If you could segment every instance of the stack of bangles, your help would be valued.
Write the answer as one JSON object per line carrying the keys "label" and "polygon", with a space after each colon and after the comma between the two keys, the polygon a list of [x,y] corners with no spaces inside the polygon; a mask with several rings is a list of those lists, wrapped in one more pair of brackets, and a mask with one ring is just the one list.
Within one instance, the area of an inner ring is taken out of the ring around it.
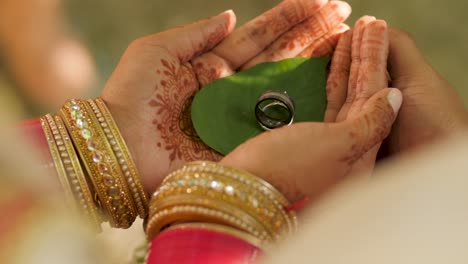
{"label": "stack of bangles", "polygon": [[159,188],[153,195],[150,205],[149,217],[145,223],[148,239],[152,239],[165,228],[171,227],[168,229],[194,227],[208,229],[233,235],[259,247],[284,238],[295,231],[297,227],[297,220],[294,211],[287,211],[289,204],[285,197],[267,182],[244,171],[206,161],[191,162],[166,177]]}
{"label": "stack of bangles", "polygon": [[162,232],[182,228],[190,228],[205,229],[234,236],[259,247],[282,239],[296,230],[297,222],[294,211],[286,209],[291,206],[284,196],[271,185],[262,179],[243,171],[211,162],[204,161],[189,163],[166,177],[150,201],[142,185],[138,171],[116,124],[102,99],[98,98],[93,100],[69,100],[56,115],[47,115],[41,118],[41,123],[56,171],[67,198],[76,209],[83,212],[99,231],[102,222],[108,222],[114,228],[129,228],[138,215],[144,219],[147,236],[150,241]]}
{"label": "stack of bangles", "polygon": [[147,218],[148,196],[144,190],[136,167],[131,157],[127,147],[110,113],[102,99],[98,98],[94,100],[69,100],[54,117],[49,114],[41,118],[41,123],[58,176],[67,198],[75,208],[84,212],[98,231],[102,222],[109,222],[112,227],[121,228],[129,228],[138,215],[142,218]]}

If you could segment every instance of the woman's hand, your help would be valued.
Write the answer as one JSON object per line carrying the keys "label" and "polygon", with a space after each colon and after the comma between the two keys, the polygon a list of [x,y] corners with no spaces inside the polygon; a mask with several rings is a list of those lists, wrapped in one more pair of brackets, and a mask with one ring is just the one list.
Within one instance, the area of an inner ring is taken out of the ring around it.
{"label": "woman's hand", "polygon": [[390,153],[403,152],[413,148],[426,145],[436,140],[443,139],[467,127],[468,123],[468,114],[461,99],[453,87],[432,68],[425,59],[413,40],[407,33],[394,29],[390,29],[390,43],[389,70],[393,86],[397,87],[402,91],[405,101],[402,107],[398,118],[390,135],[389,147]]}
{"label": "woman's hand", "polygon": [[143,183],[148,192],[153,190],[167,173],[188,161],[199,160],[219,160],[220,156],[203,144],[197,136],[191,123],[190,106],[193,96],[203,85],[259,63],[293,57],[303,53],[315,54],[331,51],[339,34],[348,27],[341,23],[347,18],[351,11],[349,5],[341,1],[311,0],[286,0],[274,8],[235,30],[235,14],[231,11],[225,12],[217,16],[136,40],[128,48],[106,86],[102,95],[120,128],[141,173]]}
{"label": "woman's hand", "polygon": [[364,17],[357,22],[355,29],[344,34],[340,40],[333,57],[327,88],[328,96],[327,123],[300,123],[266,132],[246,142],[224,158],[221,163],[246,170],[268,181],[280,190],[293,203],[306,196],[312,199],[323,192],[328,187],[352,172],[373,168],[378,148],[382,141],[389,133],[402,101],[400,90],[386,88],[386,65],[388,50],[388,35],[386,22],[370,17]]}

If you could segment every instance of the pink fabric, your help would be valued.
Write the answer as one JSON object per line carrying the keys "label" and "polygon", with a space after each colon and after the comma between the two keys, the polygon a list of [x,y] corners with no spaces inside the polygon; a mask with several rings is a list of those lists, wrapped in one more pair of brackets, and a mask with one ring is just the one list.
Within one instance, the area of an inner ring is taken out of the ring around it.
{"label": "pink fabric", "polygon": [[246,264],[255,263],[261,253],[260,249],[240,239],[224,233],[208,230],[194,228],[190,229],[170,230],[162,233],[153,239],[147,261],[148,264],[207,264]]}

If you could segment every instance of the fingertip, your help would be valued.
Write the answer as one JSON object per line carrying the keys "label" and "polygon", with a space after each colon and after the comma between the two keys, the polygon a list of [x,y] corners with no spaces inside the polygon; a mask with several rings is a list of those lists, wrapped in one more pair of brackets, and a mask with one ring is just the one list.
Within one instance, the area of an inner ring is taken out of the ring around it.
{"label": "fingertip", "polygon": [[378,30],[385,31],[388,29],[388,26],[386,21],[385,20],[377,19],[369,23],[369,26],[371,26],[378,29]]}
{"label": "fingertip", "polygon": [[371,16],[366,15],[364,16],[363,16],[356,21],[355,26],[356,27],[360,27],[365,25],[377,19],[375,18],[377,17]]}
{"label": "fingertip", "polygon": [[231,33],[234,29],[236,24],[237,18],[235,12],[231,9],[229,9],[219,14],[218,16],[224,17],[226,21],[226,26],[227,32]]}
{"label": "fingertip", "polygon": [[331,7],[335,10],[340,10],[340,13],[347,14],[347,15],[351,14],[352,10],[352,8],[347,2],[341,1],[332,1],[328,3],[333,6]]}

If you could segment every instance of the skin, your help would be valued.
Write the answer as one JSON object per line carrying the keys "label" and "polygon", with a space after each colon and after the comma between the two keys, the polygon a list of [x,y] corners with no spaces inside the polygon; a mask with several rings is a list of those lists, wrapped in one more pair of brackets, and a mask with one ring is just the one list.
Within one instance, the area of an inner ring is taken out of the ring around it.
{"label": "skin", "polygon": [[2,49],[2,56],[12,77],[23,95],[32,103],[46,110],[58,109],[67,98],[82,98],[87,96],[95,83],[96,75],[94,62],[88,50],[66,27],[67,23],[64,13],[62,0],[1,0],[0,5],[0,45]]}
{"label": "skin", "polygon": [[[325,118],[327,122],[340,121],[357,116],[361,110],[364,104],[372,95],[388,86],[386,71],[389,48],[389,40],[387,26],[384,20],[378,20],[374,17],[364,16],[356,22],[353,32],[348,32],[342,39],[342,46],[337,49],[339,61],[331,67],[339,68],[331,74],[328,80],[327,95],[329,103],[328,110]],[[370,175],[373,169],[380,144],[377,144],[353,166],[352,174],[365,174]],[[350,65],[349,72],[347,66]]]}
{"label": "skin", "polygon": [[[396,89],[386,88],[386,65],[389,42],[386,22],[365,17],[358,21],[355,29],[344,34],[340,40],[333,57],[328,82],[328,100],[338,100],[336,104],[329,104],[327,111],[328,122],[324,123],[303,122],[267,132],[246,142],[224,158],[220,163],[246,170],[264,179],[273,185],[292,202],[302,200],[305,196],[312,200],[318,197],[325,190],[357,170],[373,168],[378,148],[383,139],[389,134],[402,100],[401,93]],[[390,105],[388,97],[392,100]]]}
{"label": "skin", "polygon": [[394,87],[398,87],[402,92],[405,100],[388,142],[389,153],[394,154],[407,152],[449,137],[465,129],[468,124],[468,114],[461,98],[456,91],[426,60],[413,39],[409,34],[397,29],[390,29],[389,73]]}
{"label": "skin", "polygon": [[[324,43],[330,43],[325,39],[327,33],[337,27],[342,27],[342,23],[349,15],[351,10],[348,4],[338,1],[328,2],[324,0],[285,0],[275,7],[235,30],[235,14],[230,10],[217,16],[136,40],[128,48],[105,87],[101,96],[107,104],[119,127],[140,172],[145,189],[149,192],[153,191],[167,174],[188,161],[199,160],[218,160],[222,157],[203,144],[194,131],[191,123],[189,107],[194,94],[206,84],[212,81],[229,75],[258,63],[296,56],[320,39]],[[312,33],[307,31],[311,26],[316,30]]]}

